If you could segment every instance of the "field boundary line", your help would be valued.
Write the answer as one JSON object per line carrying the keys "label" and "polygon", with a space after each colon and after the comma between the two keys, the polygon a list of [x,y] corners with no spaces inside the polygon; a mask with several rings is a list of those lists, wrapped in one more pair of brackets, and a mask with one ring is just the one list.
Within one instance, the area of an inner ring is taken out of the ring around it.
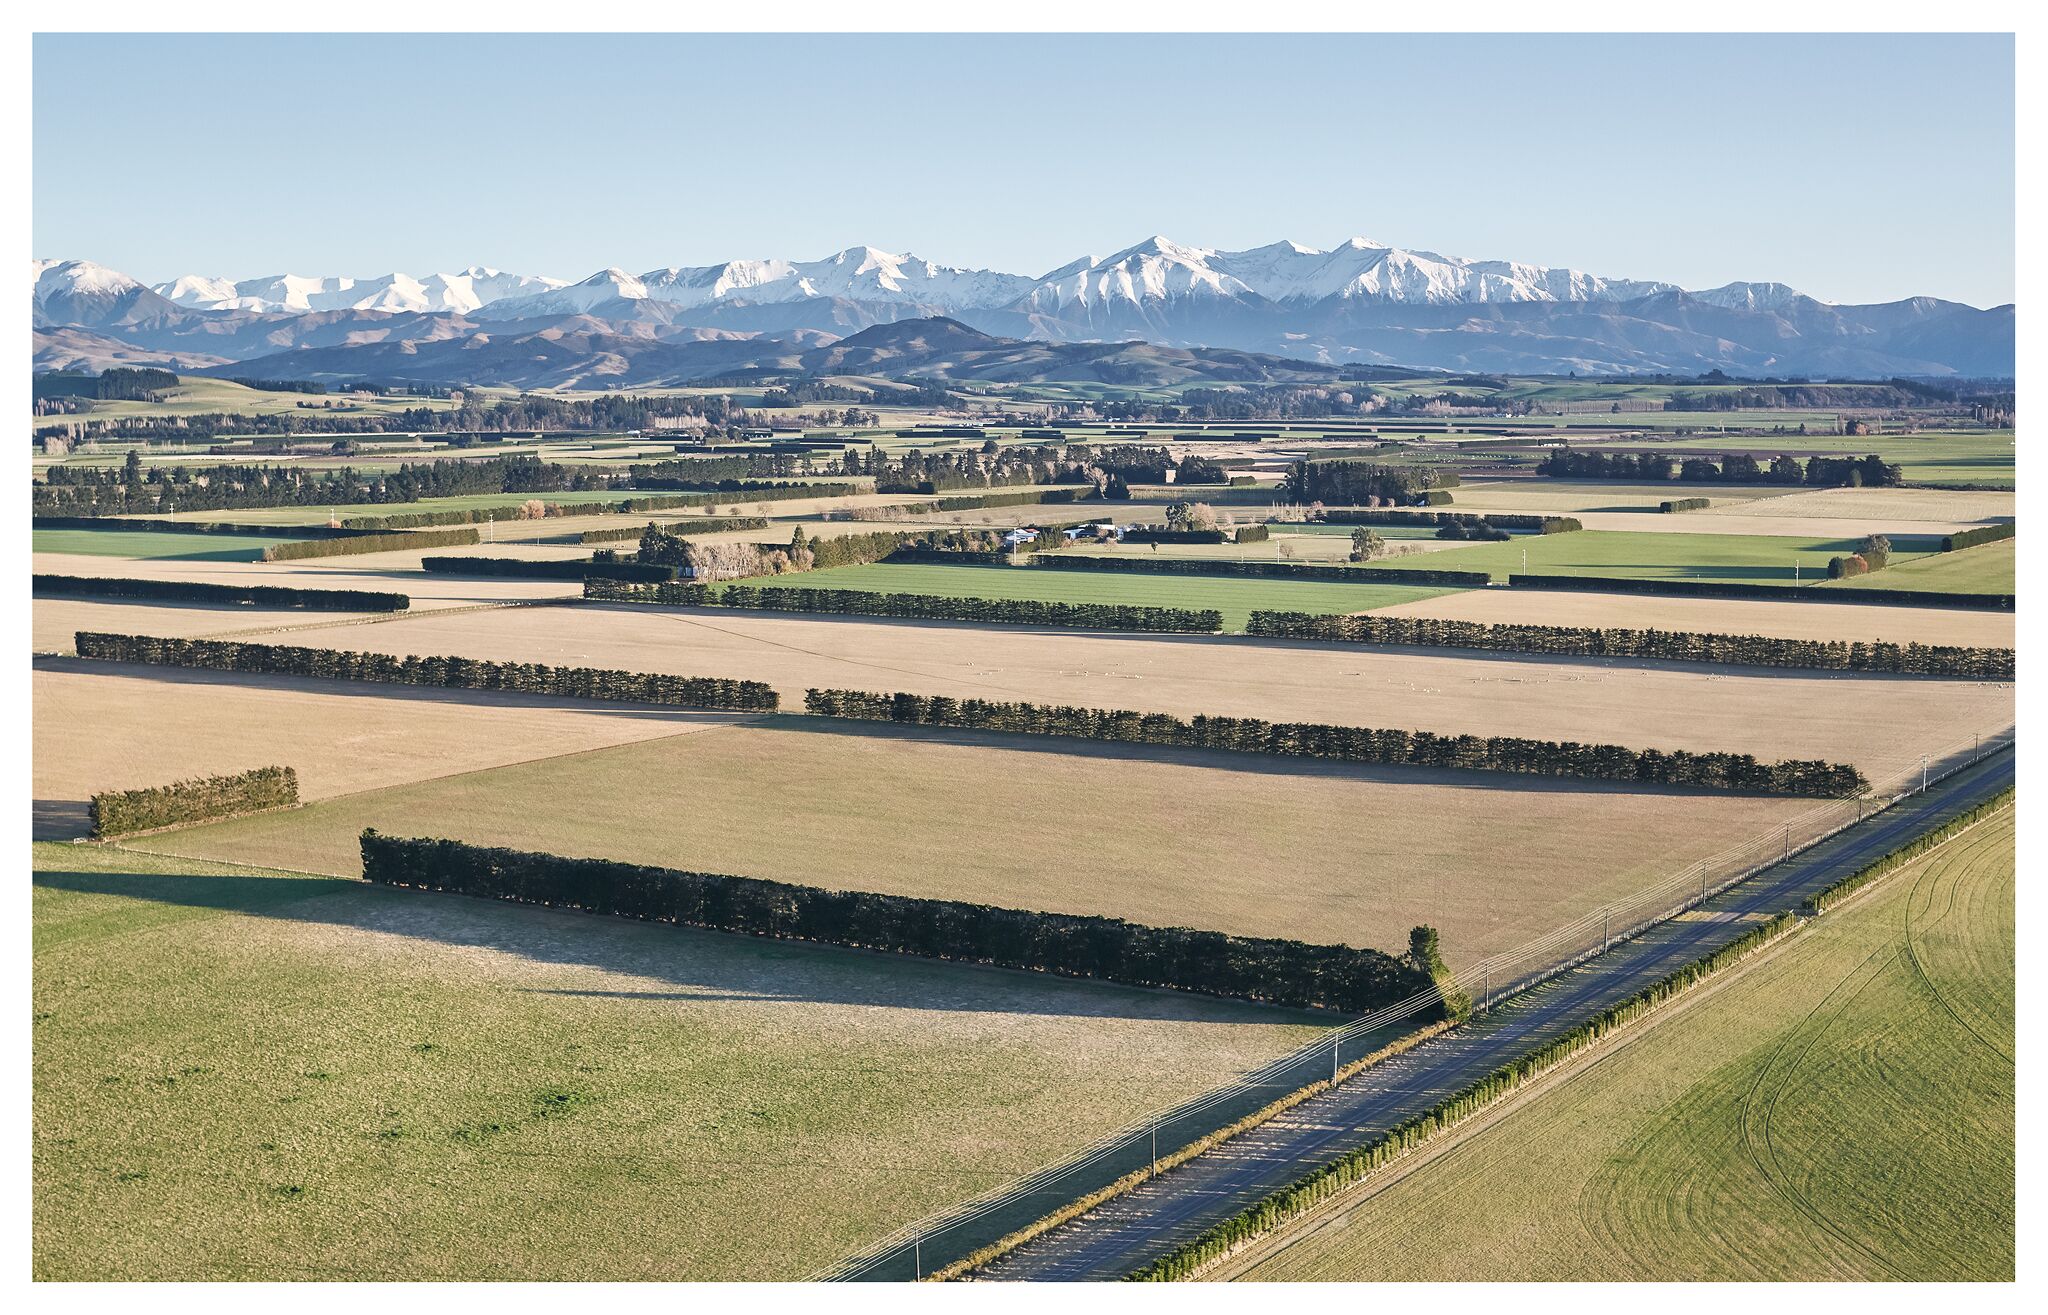
{"label": "field boundary line", "polygon": [[[1577,1058],[1605,1058],[1619,1052],[1608,1044],[1611,1037],[1638,1038],[1664,1017],[1677,1016],[1670,1006],[1682,1003],[1688,1007],[1707,997],[1697,994],[1703,985],[1720,988],[1740,979],[1750,968],[1768,961],[1822,915],[1796,908],[1775,916],[1789,919],[1783,927],[1717,970],[1712,968],[1661,1001],[1649,1002],[1641,1013],[1591,1037],[1576,1055],[1569,1055],[1515,1083],[1507,1092],[1464,1118],[1454,1118],[1382,1167],[1371,1170],[1290,1218],[1281,1220],[1170,1281],[1192,1281],[1206,1278],[1213,1270],[1263,1243],[1279,1238],[1299,1222],[1324,1218],[1340,1202],[1349,1210],[1361,1201],[1356,1191],[1380,1180],[1386,1168],[1411,1162],[1420,1148],[1436,1143],[1446,1152],[1465,1142],[1467,1131],[1483,1131],[1488,1124],[1474,1122],[1521,1096],[1535,1096],[1553,1088],[1552,1076],[1565,1080],[1583,1070],[1573,1068]],[[2004,814],[2010,802],[1972,821],[1891,870],[1864,884],[1834,908],[1841,908],[1870,890],[1888,886],[1896,875],[1913,870],[1963,836]],[[1266,1201],[1284,1194],[1314,1176],[1313,1170],[1292,1186],[1267,1195]],[[1708,962],[1724,948],[1692,961],[1691,968]],[[1512,1069],[1523,1060],[1509,1060],[1494,1071]],[[1628,1008],[1626,1000],[1613,1008]]]}

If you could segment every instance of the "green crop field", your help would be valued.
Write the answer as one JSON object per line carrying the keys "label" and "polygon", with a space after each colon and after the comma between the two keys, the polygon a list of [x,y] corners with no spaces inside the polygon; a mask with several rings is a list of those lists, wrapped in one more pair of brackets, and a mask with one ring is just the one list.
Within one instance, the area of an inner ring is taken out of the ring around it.
{"label": "green crop field", "polygon": [[1447,591],[1395,585],[1272,579],[1246,579],[1022,568],[878,563],[808,572],[795,576],[747,581],[766,587],[791,586],[962,597],[1220,610],[1226,631],[1243,631],[1252,610],[1265,609],[1325,614],[1359,612],[1436,596]]}
{"label": "green crop field", "polygon": [[1899,562],[1882,570],[1841,582],[1846,585],[1904,591],[1974,592],[2009,593],[2016,592],[2016,540],[2006,540],[1946,553],[1936,553]]}
{"label": "green crop field", "polygon": [[1777,955],[1416,1171],[1268,1253],[1240,1276],[1258,1280],[1666,1281],[2013,1280],[2015,1267],[2015,827],[2008,811],[1814,924]]}
{"label": "green crop field", "polygon": [[[1525,570],[1531,573],[1642,578],[1710,580],[1792,585],[1825,581],[1828,559],[1856,551],[1858,538],[1603,531],[1527,536],[1387,560],[1384,565],[1397,569],[1487,570],[1497,581]],[[1906,565],[1936,546],[1931,540],[1900,536],[1894,538],[1893,563]]]}
{"label": "green crop field", "polygon": [[1320,1026],[1306,1015],[1198,997],[694,931],[92,846],[34,847],[33,1276],[45,1280],[798,1279],[915,1219],[961,1201],[1307,1041]]}
{"label": "green crop field", "polygon": [[281,543],[302,541],[303,535],[220,534],[88,529],[35,529],[32,533],[32,551],[37,552],[167,560],[226,561],[251,562],[260,560],[265,547]]}

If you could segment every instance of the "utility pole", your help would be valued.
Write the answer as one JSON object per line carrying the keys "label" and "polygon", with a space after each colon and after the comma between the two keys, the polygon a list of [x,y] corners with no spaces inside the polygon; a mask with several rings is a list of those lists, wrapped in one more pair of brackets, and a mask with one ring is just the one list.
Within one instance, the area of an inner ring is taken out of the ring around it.
{"label": "utility pole", "polygon": [[1157,1126],[1155,1122],[1151,1129],[1151,1172],[1155,1177],[1157,1173]]}
{"label": "utility pole", "polygon": [[914,1271],[917,1281],[922,1281],[921,1252],[921,1232],[914,1240]]}
{"label": "utility pole", "polygon": [[1611,907],[1603,911],[1603,953],[1611,946]]}
{"label": "utility pole", "polygon": [[1922,774],[1921,793],[1927,789],[1928,781],[1928,762],[1927,757],[1924,753],[1921,757]]}
{"label": "utility pole", "polygon": [[1339,1066],[1339,1052],[1340,1040],[1333,1038],[1332,1059],[1332,1073],[1331,1082],[1333,1086],[1337,1083]]}

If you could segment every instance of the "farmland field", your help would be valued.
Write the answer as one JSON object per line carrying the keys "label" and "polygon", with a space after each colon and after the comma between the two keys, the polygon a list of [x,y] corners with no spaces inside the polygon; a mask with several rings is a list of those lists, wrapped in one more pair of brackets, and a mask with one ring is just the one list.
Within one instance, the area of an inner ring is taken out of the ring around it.
{"label": "farmland field", "polygon": [[745,938],[86,846],[40,845],[34,849],[34,1276],[38,1279],[797,1279],[890,1231],[1239,1073],[1315,1034],[1309,1016],[1204,998]]}
{"label": "farmland field", "polygon": [[1366,611],[1443,592],[1401,585],[1048,570],[1021,568],[879,563],[807,572],[797,576],[758,581],[764,587],[789,586],[962,597],[1220,610],[1225,631],[1242,631],[1252,610],[1260,608],[1323,614]]}
{"label": "farmland field", "polygon": [[[2011,723],[2015,691],[2005,684],[1493,655],[1450,651],[1406,651],[1337,644],[1074,632],[728,610],[616,606],[430,613],[386,623],[300,630],[286,642],[399,654],[431,654],[687,674],[748,674],[778,687],[788,707],[799,707],[806,687],[837,687],[1196,714],[1242,716],[1752,753],[1770,757],[1821,757],[1854,762],[1875,780],[1917,762],[1920,754]],[[1883,718],[1841,716],[1844,700],[1881,702]]]}
{"label": "farmland field", "polygon": [[85,529],[33,529],[32,551],[42,553],[167,560],[235,562],[259,562],[264,548],[278,544],[303,541],[304,537],[281,533],[277,535],[207,534],[197,533]]}
{"label": "farmland field", "polygon": [[1891,566],[1844,583],[1867,587],[1905,591],[1985,592],[2014,594],[2017,569],[2016,540],[2005,540],[1965,549],[1906,560],[1895,559]]}
{"label": "farmland field", "polygon": [[1536,624],[1606,628],[1640,628],[1732,634],[1754,634],[1796,639],[2013,647],[2017,622],[2012,612],[1970,609],[1690,597],[1520,589],[1466,590],[1384,610],[1389,615],[1428,616],[1502,624]]}
{"label": "farmland field", "polygon": [[[1529,573],[1726,581],[1791,585],[1825,580],[1829,558],[1855,552],[1859,539],[1831,536],[1729,535],[1584,530],[1575,533],[1529,536],[1447,549],[1424,558],[1394,558],[1385,563],[1391,567],[1490,571],[1497,581],[1524,570],[1524,553]],[[1929,540],[1895,536],[1893,562],[1903,564],[1937,546]]]}
{"label": "farmland field", "polygon": [[785,716],[753,724],[359,793],[295,810],[153,836],[139,846],[184,855],[341,875],[360,872],[359,832],[440,836],[519,848],[867,890],[1123,917],[1154,923],[1400,949],[1418,921],[1441,927],[1448,955],[1460,963],[1517,944],[1594,906],[1810,811],[1814,801],[1632,789],[1539,778],[1397,769],[913,729]]}
{"label": "farmland field", "polygon": [[2012,1281],[2015,1267],[2015,827],[2008,810],[1813,925],[1778,953],[1402,1179],[1295,1232],[1240,1276],[1255,1280]]}

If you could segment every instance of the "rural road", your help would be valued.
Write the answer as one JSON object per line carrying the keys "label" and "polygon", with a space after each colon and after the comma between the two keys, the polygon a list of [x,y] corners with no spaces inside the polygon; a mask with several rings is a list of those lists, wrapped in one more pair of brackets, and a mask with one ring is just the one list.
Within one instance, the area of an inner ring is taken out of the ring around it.
{"label": "rural road", "polygon": [[1143,1185],[1134,1191],[1039,1237],[981,1271],[978,1278],[1006,1281],[1095,1281],[1120,1279],[1252,1202],[1428,1108],[1437,1101],[1739,935],[1757,919],[1795,907],[1802,899],[1902,843],[2014,784],[2014,751],[2002,751],[1679,916],[1501,1004],[1465,1026],[1368,1069],[1339,1087]]}

